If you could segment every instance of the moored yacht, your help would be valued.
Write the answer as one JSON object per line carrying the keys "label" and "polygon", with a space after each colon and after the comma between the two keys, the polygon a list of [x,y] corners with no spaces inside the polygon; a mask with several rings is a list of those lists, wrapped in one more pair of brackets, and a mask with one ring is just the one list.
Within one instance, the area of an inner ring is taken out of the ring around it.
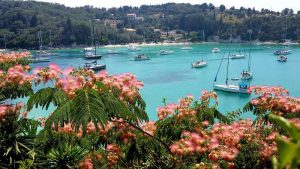
{"label": "moored yacht", "polygon": [[246,71],[244,70],[241,74],[241,79],[244,80],[249,80],[253,78],[253,73],[251,71],[247,70]]}
{"label": "moored yacht", "polygon": [[189,46],[186,42],[183,47],[182,46],[181,50],[192,50],[193,49],[190,45]]}
{"label": "moored yacht", "polygon": [[[227,92],[234,93],[247,94],[251,94],[248,91],[250,87],[251,86],[244,81],[242,81],[237,85],[233,84],[229,84],[228,79],[229,81],[229,73],[228,75],[229,68],[230,63],[229,65],[230,58],[229,60],[230,53],[231,52],[229,52],[226,59],[227,61],[226,78],[225,84],[218,84],[217,81],[218,74],[220,70],[220,68],[224,59],[225,55],[224,56],[222,59],[216,75],[215,78],[214,82],[213,87],[215,90]],[[230,38],[230,44],[232,43],[231,39],[231,35]],[[234,80],[236,80],[235,77]],[[238,78],[237,80],[239,80]]]}
{"label": "moored yacht", "polygon": [[143,55],[145,54],[140,54],[136,56],[133,56],[135,57],[131,60],[134,61],[144,61],[152,59],[151,58],[147,56]]}
{"label": "moored yacht", "polygon": [[276,50],[272,53],[275,55],[286,55],[291,54],[291,50],[285,49],[279,49],[281,50]]}
{"label": "moored yacht", "polygon": [[213,48],[212,51],[212,53],[219,53],[221,50],[218,48]]}
{"label": "moored yacht", "polygon": [[286,62],[287,61],[287,57],[283,55],[281,55],[277,57],[277,61],[282,62]]}
{"label": "moored yacht", "polygon": [[160,50],[159,54],[162,55],[169,55],[174,53],[174,51],[168,50]]}
{"label": "moored yacht", "polygon": [[90,69],[96,71],[102,70],[106,69],[106,64],[98,64],[97,61],[92,61],[94,62],[85,63],[84,69],[85,68],[86,69]]}
{"label": "moored yacht", "polygon": [[31,63],[37,63],[46,62],[50,62],[50,58],[48,57],[39,57],[33,56],[32,58],[28,58],[28,61]]}
{"label": "moored yacht", "polygon": [[95,48],[93,47],[86,47],[86,49],[85,47],[83,51],[86,52],[94,52]]}
{"label": "moored yacht", "polygon": [[85,59],[101,59],[102,57],[102,55],[98,54],[96,54],[96,50],[93,54],[93,52],[86,52],[85,55]]}
{"label": "moored yacht", "polygon": [[192,68],[199,68],[206,67],[207,66],[207,62],[202,60],[198,61],[194,62],[196,63],[192,63]]}
{"label": "moored yacht", "polygon": [[142,48],[137,48],[139,47],[133,45],[129,45],[128,47],[128,51],[135,52],[136,51],[140,51],[141,49]]}

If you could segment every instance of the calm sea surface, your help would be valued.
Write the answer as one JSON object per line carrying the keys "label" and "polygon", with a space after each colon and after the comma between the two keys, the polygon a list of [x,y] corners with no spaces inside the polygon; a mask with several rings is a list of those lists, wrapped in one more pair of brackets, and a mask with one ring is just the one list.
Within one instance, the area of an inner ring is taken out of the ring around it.
{"label": "calm sea surface", "polygon": [[[105,54],[108,48],[99,48],[98,52],[103,54],[103,59],[97,62],[106,64],[109,74],[118,74],[127,72],[135,74],[139,80],[144,81],[144,86],[141,92],[142,96],[147,104],[147,111],[148,115],[151,120],[157,120],[156,108],[162,105],[163,98],[167,98],[167,102],[176,102],[182,97],[191,94],[198,98],[203,90],[213,90],[213,82],[224,51],[228,48],[226,44],[192,44],[193,50],[189,51],[181,50],[181,45],[173,46],[162,46],[142,47],[141,51],[136,53],[127,51],[127,48],[115,48],[123,54]],[[272,54],[275,49],[280,48],[277,46],[252,46],[252,59],[251,68],[255,77],[251,81],[251,85],[261,85],[276,86],[280,85],[289,90],[291,95],[295,97],[300,97],[300,47],[295,46],[291,47],[293,53],[288,56],[288,61],[285,63],[281,63],[276,60],[276,56]],[[56,50],[61,56],[52,57],[51,62],[55,63],[64,68],[70,66],[76,67],[83,66],[85,62],[82,49]],[[254,95],[248,96],[243,95],[218,92],[219,99],[220,103],[218,109],[223,113],[236,110],[243,107]],[[229,73],[230,78],[239,77],[243,69],[247,69],[247,59],[242,59],[238,60],[230,60]],[[191,69],[191,63],[202,58],[208,62],[208,67],[198,69]],[[51,106],[48,111],[36,109],[30,113],[31,117],[46,116],[55,109]],[[151,57],[151,60],[138,62],[130,61],[135,54],[142,53]],[[223,62],[218,78],[218,83],[225,83],[226,69],[226,62]],[[237,44],[231,46],[231,50],[236,54],[240,50],[248,50],[250,46]],[[170,55],[158,55],[159,50],[164,49],[175,51]],[[220,48],[222,52],[215,54],[210,51],[216,47]],[[50,63],[31,64],[32,67],[41,66],[45,66]],[[250,114],[245,114],[244,117],[254,117]]]}

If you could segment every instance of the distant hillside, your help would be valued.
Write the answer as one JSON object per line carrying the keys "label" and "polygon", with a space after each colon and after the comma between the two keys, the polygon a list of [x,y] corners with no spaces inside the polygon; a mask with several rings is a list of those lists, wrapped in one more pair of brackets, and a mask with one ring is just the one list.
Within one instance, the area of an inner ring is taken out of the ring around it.
{"label": "distant hillside", "polygon": [[[71,8],[56,4],[28,1],[12,1],[0,0],[0,48],[4,48],[4,35],[6,40],[8,48],[39,48],[38,33],[40,30],[42,37],[44,46],[54,46],[89,45],[91,42],[91,20],[95,18],[96,26],[96,32],[95,39],[98,44],[109,44],[134,42],[151,41],[156,42],[166,40],[184,40],[188,39],[192,41],[211,40],[215,41],[228,39],[231,33],[236,40],[249,40],[249,30],[251,29],[253,33],[253,39],[264,41],[282,41],[285,37],[284,35],[287,31],[287,38],[296,41],[300,41],[300,11],[295,14],[293,10],[285,9],[280,13],[262,9],[261,11],[243,8],[237,9],[233,8],[227,9],[223,5],[216,7],[214,5],[205,3],[200,5],[180,4],[169,3],[162,5],[148,6],[144,5],[139,8],[134,8],[127,6],[120,8],[95,8],[88,6],[77,8]],[[287,19],[287,30],[285,29],[286,17]]]}

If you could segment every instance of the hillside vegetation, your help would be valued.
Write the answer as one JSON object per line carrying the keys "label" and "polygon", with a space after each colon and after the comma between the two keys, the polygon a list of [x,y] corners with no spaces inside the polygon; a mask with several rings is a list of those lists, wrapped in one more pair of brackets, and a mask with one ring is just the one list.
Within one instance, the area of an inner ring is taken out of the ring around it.
{"label": "hillside vegetation", "polygon": [[[234,38],[244,40],[249,40],[249,30],[253,30],[253,38],[262,41],[283,41],[285,32],[287,31],[287,38],[296,41],[300,41],[300,12],[297,13],[290,9],[285,9],[281,12],[276,12],[265,9],[260,10],[241,8],[237,9],[233,7],[226,9],[224,5],[218,6],[204,3],[200,5],[180,4],[171,3],[151,6],[144,5],[138,8],[126,6],[119,8],[95,8],[88,6],[77,8],[70,8],[63,5],[30,1],[14,1],[0,0],[0,48],[4,48],[4,35],[6,40],[8,48],[39,48],[38,32],[41,32],[44,46],[51,46],[55,47],[77,45],[87,45],[91,44],[91,20],[96,19],[96,29],[95,38],[97,43],[102,45],[107,44],[138,42],[146,41],[149,42],[159,42],[167,39],[172,40],[170,36],[162,37],[161,33],[173,30],[176,34],[181,35],[181,40],[188,39],[192,41],[211,40],[227,40],[232,33]],[[113,27],[104,25],[104,20],[117,20],[118,24]],[[136,18],[131,18],[126,14],[135,14]],[[129,28],[134,30],[134,32],[129,32],[125,30]],[[286,18],[287,20],[287,30],[285,28]]]}

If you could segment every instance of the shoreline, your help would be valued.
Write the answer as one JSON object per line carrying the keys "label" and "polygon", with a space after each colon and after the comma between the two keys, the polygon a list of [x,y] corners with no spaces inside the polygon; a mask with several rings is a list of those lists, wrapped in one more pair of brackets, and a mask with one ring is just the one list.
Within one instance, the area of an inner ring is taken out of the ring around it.
{"label": "shoreline", "polygon": [[[141,47],[162,46],[176,46],[188,44],[188,45],[199,44],[226,44],[226,42],[161,42],[157,43],[135,43],[121,44],[111,45],[97,46],[97,48],[125,48],[131,46]],[[275,45],[282,45],[282,43],[275,42],[271,41],[267,41],[265,42],[253,42],[253,45],[256,46]],[[52,50],[68,49],[85,48],[90,46],[77,45],[79,46],[71,46],[59,47],[51,49]],[[29,49],[1,49],[0,47],[0,52],[17,50],[19,51],[28,50],[33,51],[35,50]],[[300,43],[295,42],[290,44],[292,45],[290,46],[299,46],[300,44]],[[247,44],[247,42],[245,43],[240,43],[243,44]],[[232,44],[236,44],[238,43],[234,43]]]}
{"label": "shoreline", "polygon": [[[189,42],[160,42],[158,43],[131,43],[125,44],[109,45],[101,46],[104,48],[117,48],[133,46],[139,47],[156,46],[175,46],[189,44],[189,45],[196,44],[226,44],[223,42]],[[261,45],[282,45],[282,43],[273,42],[269,41],[265,41],[267,42],[254,42],[254,45],[260,46]],[[290,45],[300,45],[300,43],[293,43]],[[244,44],[248,44],[246,43],[241,43]],[[235,44],[237,43],[232,43]]]}

